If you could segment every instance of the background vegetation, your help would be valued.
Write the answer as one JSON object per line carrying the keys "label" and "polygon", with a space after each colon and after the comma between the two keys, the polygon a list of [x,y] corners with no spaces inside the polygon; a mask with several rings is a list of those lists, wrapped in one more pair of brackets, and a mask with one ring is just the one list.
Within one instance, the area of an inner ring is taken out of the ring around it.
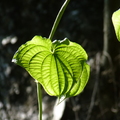
{"label": "background vegetation", "polygon": [[[91,75],[88,83],[83,93],[75,97],[66,100],[66,103],[62,119],[60,120],[120,120],[120,44],[117,40],[114,31],[111,20],[112,13],[120,7],[120,0],[111,1],[113,0],[71,0],[54,37],[54,39],[62,39],[66,37],[82,45],[88,53],[89,57],[88,63],[91,67]],[[28,74],[24,69],[10,62],[14,53],[18,48],[22,44],[29,40],[36,35],[40,35],[48,37],[52,26],[56,16],[64,0],[1,0],[0,3],[0,120],[37,120],[37,106],[36,85],[34,81]],[[43,90],[43,100],[44,120],[52,120],[52,111],[56,98],[48,96]]]}

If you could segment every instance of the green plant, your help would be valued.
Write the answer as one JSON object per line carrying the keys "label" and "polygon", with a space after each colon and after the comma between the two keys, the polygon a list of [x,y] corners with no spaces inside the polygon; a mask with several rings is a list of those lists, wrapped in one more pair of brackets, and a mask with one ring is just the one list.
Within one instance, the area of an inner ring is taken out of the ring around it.
{"label": "green plant", "polygon": [[112,20],[114,27],[116,35],[118,40],[120,41],[120,8],[119,10],[115,11],[112,16]]}
{"label": "green plant", "polygon": [[38,36],[33,37],[33,39],[20,46],[18,50],[13,57],[12,61],[19,65],[27,70],[30,75],[37,81],[38,105],[39,103],[39,120],[42,120],[42,105],[41,84],[45,90],[49,95],[53,96],[57,96],[59,100],[59,103],[66,98],[70,97],[75,96],[82,92],[88,81],[90,70],[90,68],[86,61],[88,58],[87,54],[83,48],[78,44],[74,42],[72,42],[68,39],[66,38],[63,40],[56,40],[52,42],[52,39],[60,20],[70,0],[66,0],[62,7],[61,8],[57,16],[50,34],[49,38]]}

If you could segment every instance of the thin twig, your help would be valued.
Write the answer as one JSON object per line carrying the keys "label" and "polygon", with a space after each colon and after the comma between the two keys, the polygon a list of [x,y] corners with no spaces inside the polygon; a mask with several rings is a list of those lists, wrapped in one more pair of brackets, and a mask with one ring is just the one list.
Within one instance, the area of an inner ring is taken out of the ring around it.
{"label": "thin twig", "polygon": [[100,66],[100,53],[97,53],[96,58],[96,76],[95,80],[96,80],[94,85],[93,92],[91,97],[91,101],[88,111],[87,115],[86,120],[89,120],[90,119],[93,107],[94,107],[96,94],[98,89],[99,78]]}

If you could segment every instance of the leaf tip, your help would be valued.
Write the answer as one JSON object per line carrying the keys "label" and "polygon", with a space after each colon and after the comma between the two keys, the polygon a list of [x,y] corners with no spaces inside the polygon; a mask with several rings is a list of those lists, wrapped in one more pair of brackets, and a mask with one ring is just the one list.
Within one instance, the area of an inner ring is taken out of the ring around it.
{"label": "leaf tip", "polygon": [[12,61],[13,63],[17,63],[17,60],[13,58]]}
{"label": "leaf tip", "polygon": [[66,99],[66,95],[62,95],[60,96],[59,96],[57,100],[57,104],[55,105],[59,105],[59,104]]}

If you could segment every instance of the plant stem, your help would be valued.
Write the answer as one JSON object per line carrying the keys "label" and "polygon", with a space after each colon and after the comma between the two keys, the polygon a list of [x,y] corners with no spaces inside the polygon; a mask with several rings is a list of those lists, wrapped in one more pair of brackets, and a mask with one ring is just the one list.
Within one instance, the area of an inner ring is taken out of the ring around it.
{"label": "plant stem", "polygon": [[[67,6],[70,1],[71,0],[66,0],[62,6],[59,12],[58,13],[58,14],[53,25],[52,29],[50,33],[49,38],[50,39],[52,40],[53,37],[57,27],[60,21],[65,10]],[[42,99],[41,86],[39,82],[37,82],[37,91],[38,103],[38,107],[39,111],[38,120],[42,120]]]}
{"label": "plant stem", "polygon": [[39,108],[38,112],[39,110],[38,120],[42,120],[42,96],[41,89],[41,85],[38,81],[37,84],[37,91],[38,103],[38,110]]}
{"label": "plant stem", "polygon": [[49,36],[49,39],[51,39],[51,41],[53,37],[57,27],[60,21],[65,10],[67,6],[70,1],[71,0],[66,0],[62,6],[59,12],[58,13],[58,14],[53,25],[51,32]]}

